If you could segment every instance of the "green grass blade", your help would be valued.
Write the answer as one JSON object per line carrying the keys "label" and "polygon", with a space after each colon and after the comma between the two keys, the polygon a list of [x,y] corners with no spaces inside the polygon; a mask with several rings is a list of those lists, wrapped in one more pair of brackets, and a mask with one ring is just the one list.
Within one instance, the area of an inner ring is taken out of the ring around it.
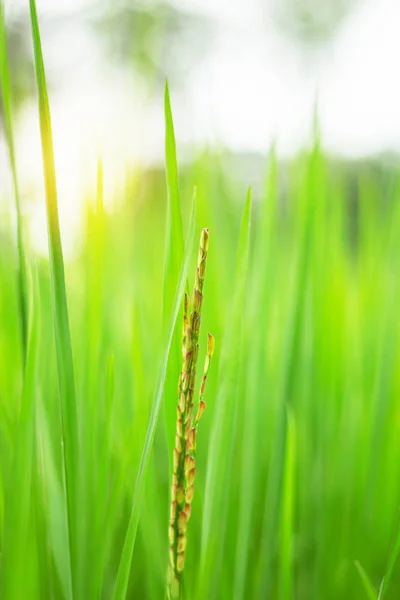
{"label": "green grass blade", "polygon": [[113,596],[114,600],[124,600],[126,596],[133,552],[135,543],[138,524],[140,504],[144,479],[149,462],[162,400],[169,356],[176,323],[179,313],[186,281],[189,262],[192,253],[196,219],[196,204],[194,199],[188,231],[186,249],[173,304],[168,330],[161,362],[155,394],[151,412],[134,492],[131,514],[118,570]]}
{"label": "green grass blade", "polygon": [[50,110],[46,82],[39,27],[35,0],[30,0],[30,10],[37,84],[40,126],[46,197],[50,268],[52,289],[53,311],[58,373],[60,401],[60,413],[63,435],[63,465],[66,487],[69,539],[74,594],[77,594],[77,583],[79,559],[78,529],[79,485],[79,440],[74,372],[64,272],[64,264],[59,224],[57,192]]}
{"label": "green grass blade", "polygon": [[272,570],[272,557],[275,553],[282,505],[282,490],[286,448],[287,420],[286,416],[287,406],[291,402],[295,381],[296,371],[304,309],[306,297],[308,266],[310,254],[312,227],[312,219],[314,214],[315,192],[314,186],[318,167],[319,147],[316,145],[310,158],[305,185],[301,192],[302,200],[302,212],[299,225],[299,245],[294,283],[286,329],[283,335],[281,363],[281,372],[279,376],[278,404],[273,445],[271,455],[264,511],[264,521],[261,535],[259,596],[264,598],[270,595],[273,575]]}
{"label": "green grass blade", "polygon": [[255,316],[254,323],[243,342],[246,348],[251,343],[252,351],[252,359],[248,364],[246,409],[243,416],[242,425],[243,430],[242,471],[240,481],[241,493],[238,523],[238,535],[236,551],[235,578],[235,600],[243,600],[245,592],[246,574],[249,564],[249,558],[251,554],[251,533],[254,516],[249,508],[253,503],[258,481],[257,474],[257,467],[259,448],[257,442],[257,425],[259,418],[257,407],[257,403],[260,393],[260,381],[264,379],[265,367],[265,360],[264,351],[266,332],[268,328],[268,318],[266,327],[259,327],[259,314],[269,315],[272,300],[271,287],[274,260],[273,253],[273,245],[276,234],[277,222],[276,216],[277,208],[277,161],[274,147],[272,147],[269,155],[266,187],[260,213],[259,223],[255,227],[256,242],[255,247],[255,253],[263,258],[263,270],[258,271],[249,297],[249,308]]}
{"label": "green grass blade", "polygon": [[293,557],[293,528],[294,506],[295,463],[296,442],[295,437],[295,422],[293,413],[288,410],[287,415],[286,459],[283,487],[282,530],[280,556],[280,570],[279,593],[282,600],[293,598],[293,577],[292,573]]}
{"label": "green grass blade", "polygon": [[55,571],[60,582],[63,597],[67,600],[73,599],[70,553],[65,551],[68,546],[68,521],[65,503],[65,491],[59,480],[57,469],[54,459],[51,441],[50,426],[50,420],[46,412],[46,407],[39,403],[36,422],[37,435],[36,436],[37,452],[40,459],[42,471],[42,486],[40,502],[40,508],[45,514],[46,523],[48,530],[49,545],[54,563]]}
{"label": "green grass blade", "polygon": [[397,520],[395,533],[393,542],[390,549],[386,570],[382,581],[378,600],[383,599],[385,595],[392,577],[394,568],[400,552],[400,515],[398,515]]}
{"label": "green grass blade", "polygon": [[104,418],[99,447],[100,462],[101,468],[96,488],[97,496],[101,500],[102,504],[98,509],[96,515],[97,519],[96,528],[98,539],[98,543],[102,544],[100,548],[96,547],[97,562],[97,568],[93,577],[94,581],[95,597],[99,597],[101,592],[101,584],[104,572],[106,549],[103,538],[103,533],[107,518],[107,486],[110,485],[111,459],[112,454],[111,442],[111,438],[113,422],[114,382],[115,373],[114,372],[114,355],[110,354],[108,358],[106,381],[105,406],[105,418]]}
{"label": "green grass blade", "polygon": [[360,577],[360,579],[366,594],[369,600],[377,600],[377,594],[374,587],[362,565],[358,561],[354,561],[354,564]]}
{"label": "green grass blade", "polygon": [[167,193],[168,198],[167,207],[166,242],[166,251],[165,258],[163,312],[164,320],[164,333],[168,325],[175,294],[177,276],[182,263],[184,251],[184,243],[182,217],[179,191],[178,172],[175,137],[172,113],[168,85],[166,81],[165,88],[164,104],[165,118],[165,157],[166,171]]}
{"label": "green grass blade", "polygon": [[236,272],[233,287],[233,299],[226,332],[221,353],[218,382],[218,393],[214,403],[214,413],[207,462],[207,470],[201,538],[200,567],[198,598],[218,597],[218,566],[222,559],[228,515],[230,483],[234,449],[236,441],[237,419],[239,412],[239,400],[243,391],[239,389],[243,327],[245,310],[251,215],[251,189],[249,189],[247,195],[242,217],[239,244],[236,262]]}
{"label": "green grass blade", "polygon": [[24,366],[26,359],[28,330],[27,332],[28,309],[28,297],[26,263],[21,208],[21,204],[15,152],[11,91],[9,71],[5,20],[4,15],[4,8],[2,0],[0,0],[0,86],[2,111],[5,124],[7,141],[14,193],[16,212],[17,238],[18,254],[18,289],[21,330],[22,352],[22,359]]}
{"label": "green grass blade", "polygon": [[20,414],[14,447],[14,452],[8,496],[6,502],[3,551],[1,567],[1,597],[5,600],[12,600],[26,596],[24,572],[26,559],[25,554],[29,527],[31,504],[31,489],[34,445],[36,380],[37,370],[37,362],[39,347],[39,296],[35,293],[30,314],[30,326],[27,361],[23,388]]}
{"label": "green grass blade", "polygon": [[[165,158],[167,193],[167,209],[164,274],[163,305],[163,331],[165,335],[169,317],[171,311],[176,287],[177,279],[183,258],[184,246],[181,207],[179,190],[178,171],[175,136],[168,84],[166,81],[164,99],[165,125]],[[171,458],[174,445],[175,435],[175,402],[171,403],[169,399],[175,399],[177,375],[181,359],[180,338],[180,331],[178,327],[172,339],[170,364],[165,384],[165,393],[166,401],[164,405],[168,453]]]}

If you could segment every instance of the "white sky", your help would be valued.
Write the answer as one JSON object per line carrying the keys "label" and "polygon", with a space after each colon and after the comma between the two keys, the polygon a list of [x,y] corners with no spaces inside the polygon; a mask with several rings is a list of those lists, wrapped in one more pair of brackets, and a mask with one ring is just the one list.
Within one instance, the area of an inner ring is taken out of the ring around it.
{"label": "white sky", "polygon": [[[175,4],[211,15],[219,25],[215,45],[202,62],[188,73],[184,92],[171,89],[179,155],[184,155],[183,146],[215,143],[239,151],[267,151],[272,141],[277,141],[278,151],[285,155],[294,153],[309,139],[314,105],[317,91],[321,126],[325,146],[332,151],[352,157],[387,150],[400,151],[400,81],[398,77],[400,0],[363,0],[328,46],[313,55],[306,55],[281,37],[268,22],[260,0],[175,0]],[[95,164],[99,153],[104,157],[106,180],[110,186],[121,176],[127,163],[162,159],[164,130],[162,98],[148,99],[130,73],[105,66],[93,37],[77,20],[67,26],[65,35],[45,35],[43,42],[46,66],[50,74],[56,73],[60,86],[50,94],[57,166],[61,219],[65,230],[73,228],[79,218],[82,190],[95,182]],[[17,131],[18,166],[24,192],[42,197],[42,173],[36,107],[30,104],[23,112]],[[74,12],[78,6],[90,4],[90,0],[37,0],[39,18]],[[9,187],[4,141],[0,133],[0,190]],[[34,209],[33,226],[39,239],[44,239],[44,203],[40,202],[41,210]],[[8,0],[9,11],[28,4],[25,0]]]}

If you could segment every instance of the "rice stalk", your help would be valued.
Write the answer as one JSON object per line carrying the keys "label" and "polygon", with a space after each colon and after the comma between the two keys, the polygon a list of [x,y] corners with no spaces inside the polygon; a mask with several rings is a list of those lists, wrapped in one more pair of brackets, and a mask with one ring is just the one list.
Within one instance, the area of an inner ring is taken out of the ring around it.
{"label": "rice stalk", "polygon": [[208,333],[207,351],[203,375],[200,387],[198,411],[194,419],[194,394],[199,346],[198,342],[200,329],[204,279],[208,252],[209,238],[208,229],[202,229],[192,302],[192,310],[189,317],[190,300],[189,295],[185,293],[182,341],[182,369],[179,380],[179,397],[177,411],[176,438],[173,454],[173,469],[169,531],[170,557],[167,579],[168,598],[179,598],[181,593],[181,579],[184,566],[187,541],[187,528],[191,513],[191,507],[194,495],[194,487],[196,464],[195,455],[198,424],[206,406],[204,399],[205,386],[210,363],[214,350],[214,337]]}

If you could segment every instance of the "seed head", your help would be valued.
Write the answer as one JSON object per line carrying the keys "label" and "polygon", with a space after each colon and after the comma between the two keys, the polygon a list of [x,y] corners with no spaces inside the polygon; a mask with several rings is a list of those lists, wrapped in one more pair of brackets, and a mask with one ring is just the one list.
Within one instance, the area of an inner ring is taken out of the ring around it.
{"label": "seed head", "polygon": [[191,428],[192,428],[192,424],[191,420],[190,422],[188,421],[185,425],[184,437],[186,441],[187,440],[189,436]]}
{"label": "seed head", "polygon": [[200,314],[198,314],[196,313],[193,318],[193,323],[192,332],[193,336],[195,336],[196,340],[198,337],[200,328],[201,318]]}
{"label": "seed head", "polygon": [[[194,496],[194,485],[192,485],[186,489],[186,499],[187,503],[191,504],[192,501]],[[186,508],[185,509],[186,511]]]}
{"label": "seed head", "polygon": [[192,469],[186,473],[186,480],[187,486],[190,486],[194,484],[195,474],[195,468]]}
{"label": "seed head", "polygon": [[176,491],[176,500],[179,505],[181,505],[184,503],[185,499],[185,494],[183,486],[177,486]]}
{"label": "seed head", "polygon": [[197,313],[201,312],[202,303],[203,299],[203,295],[199,290],[195,289],[194,292],[193,311]]}
{"label": "seed head", "polygon": [[[179,407],[182,413],[184,412],[185,408],[185,394],[187,391],[189,387],[190,381],[190,369],[189,369],[184,372],[181,384],[181,394],[180,398]],[[191,356],[192,352],[187,353]]]}
{"label": "seed head", "polygon": [[176,501],[176,494],[177,486],[174,482],[171,487],[171,498],[172,502]]}
{"label": "seed head", "polygon": [[175,529],[173,525],[170,525],[169,530],[169,541],[171,546],[173,546],[175,541]]}
{"label": "seed head", "polygon": [[180,417],[177,421],[177,433],[181,438],[182,436],[182,420]]}
{"label": "seed head", "polygon": [[204,394],[205,388],[207,377],[207,375],[205,374],[202,379],[200,389],[200,396],[203,396]]}
{"label": "seed head", "polygon": [[204,228],[201,233],[200,246],[204,253],[207,253],[209,245],[209,230],[208,228]]}
{"label": "seed head", "polygon": [[195,458],[197,431],[198,422],[206,406],[203,398],[209,364],[214,351],[214,339],[209,333],[208,337],[206,359],[203,376],[200,386],[200,397],[196,420],[193,419],[194,409],[194,393],[196,385],[196,370],[199,351],[198,343],[201,323],[201,315],[203,300],[203,288],[209,243],[209,229],[203,229],[201,233],[200,245],[192,300],[185,293],[183,306],[184,310],[182,329],[182,368],[178,384],[177,423],[176,427],[175,448],[173,452],[173,470],[171,494],[170,523],[168,532],[170,547],[170,563],[167,574],[168,594],[169,599],[180,597],[180,588],[181,574],[184,568],[186,546],[187,542],[186,532],[192,509],[192,503],[194,495],[194,484],[196,467]]}
{"label": "seed head", "polygon": [[178,540],[177,547],[178,553],[183,552],[185,551],[186,547],[187,540],[186,536],[182,535],[183,536],[178,536]]}
{"label": "seed head", "polygon": [[184,313],[186,317],[189,313],[190,305],[190,298],[189,294],[185,293],[184,298]]}
{"label": "seed head", "polygon": [[187,528],[188,518],[185,512],[186,511],[182,511],[179,516],[178,519],[178,528],[180,533],[185,533]]}
{"label": "seed head", "polygon": [[193,404],[189,407],[186,417],[185,430],[186,432],[186,428],[188,428],[187,439],[189,438],[190,432],[190,428],[192,427],[193,421],[193,413],[194,409]]}
{"label": "seed head", "polygon": [[179,459],[180,455],[177,449],[175,448],[174,447],[173,456],[173,465],[174,473],[176,473],[178,469],[179,463]]}
{"label": "seed head", "polygon": [[[203,281],[204,279],[206,267],[206,258],[204,257],[200,259],[197,271],[197,274],[198,282]],[[200,287],[201,283],[199,286]]]}
{"label": "seed head", "polygon": [[196,429],[194,428],[192,428],[189,433],[188,442],[188,449],[191,451],[195,451],[196,447]]}
{"label": "seed head", "polygon": [[208,333],[208,334],[207,355],[211,357],[213,356],[215,347],[215,339],[212,334]]}
{"label": "seed head", "polygon": [[191,504],[187,503],[185,506],[185,512],[187,516],[187,520],[189,521],[191,515],[191,511],[192,509]]}
{"label": "seed head", "polygon": [[195,461],[193,457],[189,455],[186,455],[185,458],[185,473],[189,472],[191,470],[195,467]]}
{"label": "seed head", "polygon": [[199,421],[206,407],[206,404],[202,399],[199,404],[198,412],[197,415],[196,420]]}
{"label": "seed head", "polygon": [[179,573],[183,571],[184,568],[185,554],[184,552],[181,552],[179,553],[178,554],[177,560],[177,564],[176,568]]}
{"label": "seed head", "polygon": [[175,556],[174,549],[171,547],[169,551],[170,561],[170,565],[171,563],[172,568],[175,568]]}

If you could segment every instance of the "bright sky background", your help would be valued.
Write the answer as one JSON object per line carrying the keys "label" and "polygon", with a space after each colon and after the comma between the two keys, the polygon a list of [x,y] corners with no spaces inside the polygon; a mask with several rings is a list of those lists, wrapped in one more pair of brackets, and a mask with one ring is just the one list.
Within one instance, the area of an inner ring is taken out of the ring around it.
{"label": "bright sky background", "polygon": [[[281,154],[290,156],[309,140],[315,99],[317,94],[324,145],[331,151],[349,156],[358,156],[386,150],[400,151],[400,81],[398,76],[400,0],[364,0],[353,12],[330,43],[312,55],[299,52],[298,48],[282,37],[270,24],[259,0],[174,0],[177,5],[211,15],[217,23],[217,35],[212,49],[198,66],[188,73],[184,91],[171,89],[179,156],[183,158],[185,146],[209,143],[224,144],[233,150],[266,152],[274,139]],[[37,0],[40,19],[69,14],[78,16],[52,35],[48,32],[43,41],[46,67],[50,75],[57,73],[58,87],[50,93],[60,201],[61,220],[65,230],[73,228],[79,220],[82,190],[94,188],[96,156],[103,154],[108,190],[123,175],[125,164],[162,159],[164,132],[162,98],[156,97],[150,102],[130,73],[104,65],[96,39],[79,21],[78,7],[90,4],[90,0]],[[42,172],[36,106],[30,105],[25,108],[17,128],[18,166],[24,193],[42,197]],[[37,239],[45,244],[44,202],[40,201],[32,216],[33,227]],[[0,190],[9,188],[5,147],[0,133]],[[26,0],[13,0],[6,3],[11,11],[27,5]]]}

